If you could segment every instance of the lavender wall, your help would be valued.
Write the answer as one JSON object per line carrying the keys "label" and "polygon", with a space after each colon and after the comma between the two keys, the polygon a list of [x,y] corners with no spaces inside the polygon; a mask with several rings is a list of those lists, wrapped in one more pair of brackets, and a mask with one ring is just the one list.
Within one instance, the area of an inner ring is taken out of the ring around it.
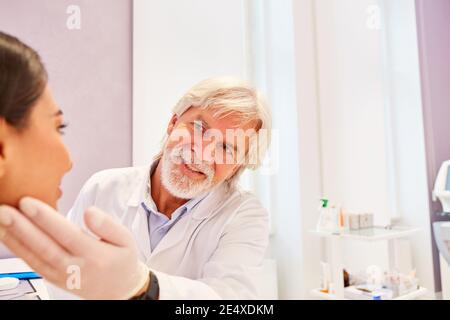
{"label": "lavender wall", "polygon": [[[424,114],[428,180],[430,195],[433,188],[436,176],[442,162],[450,159],[450,64],[449,60],[450,54],[450,39],[449,35],[450,27],[450,0],[416,0],[420,59],[422,83],[423,109]],[[438,292],[441,287],[437,248],[433,241],[433,254],[435,277],[435,284]],[[442,211],[440,203],[431,201],[430,196],[431,221],[438,220],[436,212]]]}
{"label": "lavender wall", "polygon": [[[50,77],[50,85],[57,101],[64,113],[66,120],[70,125],[64,138],[70,150],[74,164],[73,170],[64,178],[62,187],[64,195],[60,202],[60,210],[65,213],[70,207],[85,180],[93,173],[104,168],[131,166],[132,98],[132,1],[122,0],[57,0],[13,0],[0,0],[0,30],[11,33],[30,45],[40,53],[47,67]],[[69,30],[66,25],[67,20],[71,15],[65,12],[69,5],[78,5],[81,11],[81,29]]]}

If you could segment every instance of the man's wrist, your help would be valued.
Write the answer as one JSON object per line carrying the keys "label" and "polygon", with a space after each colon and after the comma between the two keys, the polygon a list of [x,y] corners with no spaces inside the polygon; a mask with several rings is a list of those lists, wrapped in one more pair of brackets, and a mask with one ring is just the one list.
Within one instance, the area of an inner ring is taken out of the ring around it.
{"label": "man's wrist", "polygon": [[149,271],[148,276],[146,282],[145,282],[143,287],[132,297],[129,299],[134,299],[144,294],[148,290],[150,283],[151,274]]}
{"label": "man's wrist", "polygon": [[139,293],[132,297],[131,300],[158,300],[159,298],[159,285],[158,280],[155,274],[151,271],[149,271],[149,276],[144,287],[139,292]]}

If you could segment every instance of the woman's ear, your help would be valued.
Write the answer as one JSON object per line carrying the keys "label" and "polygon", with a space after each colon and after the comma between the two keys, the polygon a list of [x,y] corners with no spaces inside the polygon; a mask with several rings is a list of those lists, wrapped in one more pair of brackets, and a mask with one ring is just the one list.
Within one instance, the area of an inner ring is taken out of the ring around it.
{"label": "woman's ear", "polygon": [[178,121],[178,116],[175,114],[174,114],[171,119],[168,125],[167,129],[167,133],[170,137],[170,135],[172,132],[175,126]]}

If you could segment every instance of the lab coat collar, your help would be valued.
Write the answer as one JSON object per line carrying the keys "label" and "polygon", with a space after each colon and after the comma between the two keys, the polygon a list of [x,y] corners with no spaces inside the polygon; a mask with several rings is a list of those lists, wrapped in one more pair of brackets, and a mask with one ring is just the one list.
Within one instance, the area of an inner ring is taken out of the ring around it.
{"label": "lab coat collar", "polygon": [[210,191],[208,195],[193,208],[192,213],[186,216],[176,223],[169,232],[160,242],[152,253],[147,262],[149,265],[159,255],[163,252],[173,247],[185,238],[187,234],[192,234],[204,220],[216,214],[225,202],[227,199],[226,186],[223,184],[217,186]]}
{"label": "lab coat collar", "polygon": [[173,247],[183,239],[188,231],[196,228],[206,219],[216,214],[228,198],[228,190],[227,185],[223,183],[206,192],[198,197],[199,201],[191,201],[191,213],[186,216],[174,225],[170,231],[160,242],[153,252],[150,247],[150,239],[148,233],[148,223],[144,209],[141,205],[142,201],[148,194],[148,185],[151,174],[157,165],[157,160],[149,167],[142,168],[143,171],[139,171],[139,177],[136,177],[136,185],[127,203],[129,207],[137,207],[138,212],[142,210],[141,214],[137,214],[132,226],[133,232],[140,235],[144,235],[145,241],[141,241],[139,246],[141,257],[148,263],[157,256],[168,249]]}
{"label": "lab coat collar", "polygon": [[150,197],[149,192],[149,188],[148,184],[150,183],[150,177],[159,162],[160,158],[156,158],[150,166],[145,168],[145,174],[141,174],[138,178],[136,185],[127,203],[128,207],[139,207],[142,202],[143,198],[145,199],[146,196]]}
{"label": "lab coat collar", "polygon": [[227,187],[225,183],[221,183],[221,184],[213,188],[209,193],[197,206],[193,211],[192,215],[194,220],[203,220],[208,218],[216,212],[226,200],[228,195],[227,192]]}
{"label": "lab coat collar", "polygon": [[[214,188],[198,197],[201,200],[192,202],[193,209],[192,214],[193,214],[192,218],[198,220],[202,220],[207,218],[215,212],[219,208],[220,204],[224,202],[231,191],[228,190],[226,183],[222,183]],[[139,207],[143,199],[142,197],[148,194],[148,184],[151,174],[155,169],[160,159],[156,159],[150,166],[142,169],[145,170],[145,174],[141,174],[137,179],[136,185],[127,203],[128,207]]]}

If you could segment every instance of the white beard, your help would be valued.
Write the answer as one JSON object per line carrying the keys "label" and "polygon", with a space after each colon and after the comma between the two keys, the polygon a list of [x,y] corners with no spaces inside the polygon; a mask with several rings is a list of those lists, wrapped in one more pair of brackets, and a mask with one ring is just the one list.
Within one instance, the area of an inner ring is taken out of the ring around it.
{"label": "white beard", "polygon": [[[215,175],[214,169],[209,165],[196,158],[192,160],[191,151],[188,147],[181,144],[170,150],[166,148],[161,159],[162,163],[161,178],[163,186],[174,196],[183,199],[191,199],[209,190],[213,187],[213,179]],[[179,167],[179,163],[185,163],[192,164],[198,170],[206,176],[205,180],[198,181],[190,179],[188,176],[184,175]],[[195,154],[192,156],[196,157]]]}

